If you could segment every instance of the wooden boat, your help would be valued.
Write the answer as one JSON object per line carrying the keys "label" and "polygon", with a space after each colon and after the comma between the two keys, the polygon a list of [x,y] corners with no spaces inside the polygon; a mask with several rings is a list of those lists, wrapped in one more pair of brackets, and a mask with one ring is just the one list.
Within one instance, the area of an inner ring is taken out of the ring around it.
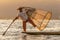
{"label": "wooden boat", "polygon": [[60,35],[60,32],[21,32],[29,35]]}

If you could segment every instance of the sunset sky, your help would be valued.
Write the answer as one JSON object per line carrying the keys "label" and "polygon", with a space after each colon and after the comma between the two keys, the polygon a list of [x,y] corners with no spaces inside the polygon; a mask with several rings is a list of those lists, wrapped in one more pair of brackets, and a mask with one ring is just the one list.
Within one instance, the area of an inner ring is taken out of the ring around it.
{"label": "sunset sky", "polygon": [[51,11],[53,15],[52,18],[56,19],[54,18],[59,19],[60,19],[60,1],[58,0],[0,0],[0,19],[3,18],[4,19],[8,19],[15,18],[17,16],[18,12],[17,8],[21,7],[22,6],[35,7],[33,8],[41,9],[49,11]]}

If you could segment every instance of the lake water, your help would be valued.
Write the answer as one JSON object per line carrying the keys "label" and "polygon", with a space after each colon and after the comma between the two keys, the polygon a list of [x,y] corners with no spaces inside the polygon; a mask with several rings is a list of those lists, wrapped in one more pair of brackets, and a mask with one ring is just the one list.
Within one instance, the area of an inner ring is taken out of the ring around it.
{"label": "lake water", "polygon": [[[20,32],[24,31],[22,29],[22,21],[20,20],[16,20],[11,26],[4,36],[2,35],[3,33],[7,28],[12,21],[13,20],[2,20],[1,18],[0,23],[0,40],[60,40],[60,35],[28,35]],[[27,31],[30,32],[60,32],[60,20],[50,20],[50,21],[47,26],[43,31],[39,31],[35,28],[29,23],[27,23]]]}

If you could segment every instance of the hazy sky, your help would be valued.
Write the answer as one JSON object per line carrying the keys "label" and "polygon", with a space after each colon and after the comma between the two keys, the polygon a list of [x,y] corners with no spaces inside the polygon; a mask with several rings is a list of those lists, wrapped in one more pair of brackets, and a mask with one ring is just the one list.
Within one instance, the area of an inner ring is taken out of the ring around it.
{"label": "hazy sky", "polygon": [[41,9],[49,11],[51,11],[53,14],[52,18],[56,19],[54,18],[59,19],[60,19],[60,0],[0,0],[0,18],[5,18],[3,19],[8,18],[15,18],[17,16],[18,12],[16,9],[22,6],[35,7],[33,8]]}

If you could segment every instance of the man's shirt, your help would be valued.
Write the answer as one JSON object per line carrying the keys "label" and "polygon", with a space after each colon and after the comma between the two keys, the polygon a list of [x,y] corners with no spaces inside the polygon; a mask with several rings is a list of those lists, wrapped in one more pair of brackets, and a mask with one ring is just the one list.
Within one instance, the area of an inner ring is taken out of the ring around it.
{"label": "man's shirt", "polygon": [[20,16],[23,21],[25,21],[29,18],[28,17],[25,11],[21,12],[17,15]]}

